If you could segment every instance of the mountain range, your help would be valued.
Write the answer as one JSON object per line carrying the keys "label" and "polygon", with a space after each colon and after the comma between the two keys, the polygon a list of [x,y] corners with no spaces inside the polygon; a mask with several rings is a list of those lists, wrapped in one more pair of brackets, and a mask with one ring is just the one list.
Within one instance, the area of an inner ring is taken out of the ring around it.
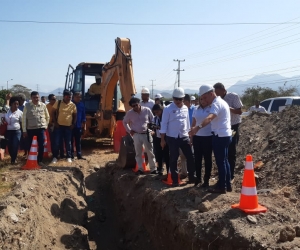
{"label": "mountain range", "polygon": [[[253,87],[257,86],[266,87],[276,90],[280,87],[289,87],[294,86],[300,90],[299,85],[300,87],[300,75],[295,76],[291,77],[285,77],[278,74],[263,74],[261,75],[257,75],[245,81],[241,80],[230,86],[227,90],[231,92],[234,92],[240,95],[242,95],[245,90],[249,87]],[[154,95],[159,93],[166,98],[171,98],[172,96],[173,89],[167,90],[160,90],[154,89],[153,92]],[[58,88],[54,90],[47,93],[45,92],[40,92],[40,96],[47,96],[50,94],[54,94],[58,96],[62,95],[64,88]],[[185,89],[185,93],[193,95],[198,92],[199,86],[195,86],[195,89]],[[223,83],[227,86],[226,82]],[[136,94],[139,96],[139,93]]]}

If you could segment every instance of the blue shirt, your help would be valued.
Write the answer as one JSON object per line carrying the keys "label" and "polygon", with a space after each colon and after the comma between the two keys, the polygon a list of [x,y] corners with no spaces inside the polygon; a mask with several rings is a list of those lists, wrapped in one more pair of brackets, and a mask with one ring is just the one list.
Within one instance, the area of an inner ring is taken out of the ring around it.
{"label": "blue shirt", "polygon": [[195,107],[194,105],[191,105],[189,109],[188,107],[189,113],[190,126],[191,128],[192,122],[193,119],[192,118]]}
{"label": "blue shirt", "polygon": [[76,128],[81,128],[82,121],[83,122],[87,121],[86,120],[85,107],[83,103],[82,102],[76,103],[74,101],[74,103],[76,106],[77,111],[77,115]]}
{"label": "blue shirt", "polygon": [[166,134],[167,136],[176,138],[180,137],[181,138],[190,136],[187,134],[190,130],[190,123],[189,114],[187,106],[183,105],[181,108],[177,107],[174,103],[171,103],[171,104],[164,108],[163,114],[162,115],[161,128],[159,132],[162,134]]}
{"label": "blue shirt", "polygon": [[25,105],[21,105],[23,106],[19,106],[18,109],[23,112]]}

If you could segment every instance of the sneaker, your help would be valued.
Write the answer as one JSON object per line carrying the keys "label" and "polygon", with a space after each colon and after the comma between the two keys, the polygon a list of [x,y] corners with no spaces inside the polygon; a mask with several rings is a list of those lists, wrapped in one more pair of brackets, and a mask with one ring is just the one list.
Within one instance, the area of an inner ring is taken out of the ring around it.
{"label": "sneaker", "polygon": [[78,156],[77,159],[80,160],[85,160],[87,159],[81,156]]}
{"label": "sneaker", "polygon": [[71,158],[67,158],[67,162],[70,163],[72,163],[72,159]]}
{"label": "sneaker", "polygon": [[57,158],[54,157],[51,163],[53,164],[57,163]]}

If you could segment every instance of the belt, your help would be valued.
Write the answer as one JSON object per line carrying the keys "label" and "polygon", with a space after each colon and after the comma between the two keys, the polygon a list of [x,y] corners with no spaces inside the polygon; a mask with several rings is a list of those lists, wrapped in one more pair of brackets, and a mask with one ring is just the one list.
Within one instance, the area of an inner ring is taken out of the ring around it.
{"label": "belt", "polygon": [[147,134],[147,132],[140,132],[142,133],[135,132],[138,134]]}

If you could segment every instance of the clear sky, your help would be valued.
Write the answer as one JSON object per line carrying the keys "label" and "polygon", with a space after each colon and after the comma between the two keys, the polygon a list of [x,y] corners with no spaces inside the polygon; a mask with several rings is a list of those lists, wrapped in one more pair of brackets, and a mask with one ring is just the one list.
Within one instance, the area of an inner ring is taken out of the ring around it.
{"label": "clear sky", "polygon": [[[299,75],[300,65],[300,23],[281,25],[231,25],[209,26],[146,26],[52,24],[13,23],[0,22],[0,86],[6,87],[6,80],[13,79],[8,85],[21,84],[35,90],[38,83],[40,91],[47,92],[59,87],[64,87],[65,76],[68,64],[75,66],[81,62],[108,62],[114,52],[114,38],[119,37],[131,38],[135,81],[138,92],[141,86],[150,87],[150,79],[155,79],[155,89],[173,89],[176,76],[177,63],[172,59],[185,59],[181,67],[186,70],[181,73],[181,87],[197,90],[202,83],[211,84],[220,81],[229,86],[240,80],[248,79],[259,73],[268,72],[289,76]],[[294,0],[194,0],[153,0],[149,1],[141,0],[113,1],[79,0],[30,0],[0,0],[0,20],[73,21],[77,22],[148,23],[184,23],[245,23],[254,22],[267,23],[300,22],[300,0]]]}

